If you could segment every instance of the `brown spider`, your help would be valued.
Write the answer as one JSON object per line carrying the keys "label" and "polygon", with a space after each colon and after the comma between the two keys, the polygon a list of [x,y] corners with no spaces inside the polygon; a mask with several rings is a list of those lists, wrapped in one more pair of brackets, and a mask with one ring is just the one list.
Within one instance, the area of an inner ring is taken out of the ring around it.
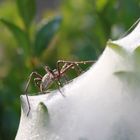
{"label": "brown spider", "polygon": [[46,72],[47,73],[43,76],[42,77],[39,73],[35,72],[32,72],[29,77],[28,80],[28,81],[25,88],[25,92],[29,109],[27,113],[27,117],[29,115],[30,109],[31,109],[30,104],[28,97],[27,92],[30,82],[32,78],[33,77],[34,77],[34,81],[37,86],[38,88],[39,86],[40,92],[42,92],[48,89],[48,87],[52,85],[55,82],[57,84],[59,92],[64,96],[64,95],[60,89],[60,88],[62,85],[60,80],[62,77],[66,78],[65,75],[67,71],[71,69],[75,69],[79,75],[82,72],[81,67],[80,69],[79,64],[82,64],[95,63],[95,61],[66,61],[60,60],[58,61],[57,62],[57,68],[53,70],[50,69],[49,66],[45,66],[44,68]]}

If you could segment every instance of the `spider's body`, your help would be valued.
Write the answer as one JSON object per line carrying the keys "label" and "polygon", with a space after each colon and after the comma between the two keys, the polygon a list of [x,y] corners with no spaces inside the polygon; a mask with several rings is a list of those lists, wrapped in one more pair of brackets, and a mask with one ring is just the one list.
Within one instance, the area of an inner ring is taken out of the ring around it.
{"label": "spider's body", "polygon": [[64,76],[64,74],[60,73],[59,75],[59,72],[55,69],[52,71],[46,71],[49,73],[47,73],[42,77],[41,82],[39,86],[41,92],[47,90],[54,82],[54,81],[58,82],[57,81],[60,81],[57,83],[60,85],[60,83],[59,82],[61,81],[58,80]]}
{"label": "spider's body", "polygon": [[61,87],[62,85],[60,81],[60,80],[62,77],[66,78],[65,76],[67,71],[73,68],[79,73],[81,73],[82,70],[81,69],[79,66],[79,64],[95,63],[94,62],[96,61],[75,61],[77,62],[69,61],[65,61],[61,60],[57,62],[57,69],[52,70],[47,66],[44,67],[44,68],[46,72],[47,73],[43,76],[42,76],[38,73],[36,72],[32,72],[29,77],[28,81],[26,85],[25,92],[27,99],[28,104],[29,106],[29,110],[27,114],[28,115],[30,111],[30,105],[29,100],[27,94],[27,92],[29,85],[30,82],[32,77],[34,77],[34,81],[37,86],[38,88],[39,86],[40,92],[46,91],[49,87],[50,86],[55,82],[57,84],[58,88],[58,89],[63,96],[65,95],[63,94],[62,93],[60,89],[60,85]]}
{"label": "spider's body", "polygon": [[52,74],[50,73],[48,73],[44,75],[41,81],[40,86],[39,85],[40,91],[42,91],[47,90],[49,87],[50,86],[53,84],[54,78]]}

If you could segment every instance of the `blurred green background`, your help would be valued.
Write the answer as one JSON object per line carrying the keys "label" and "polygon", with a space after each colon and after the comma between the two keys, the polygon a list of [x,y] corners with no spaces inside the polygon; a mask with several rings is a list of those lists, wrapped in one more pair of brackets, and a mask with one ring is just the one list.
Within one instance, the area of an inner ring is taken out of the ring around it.
{"label": "blurred green background", "polygon": [[[96,60],[104,50],[108,38],[115,39],[119,38],[139,17],[140,9],[140,1],[138,0],[64,0],[45,0],[41,1],[37,0],[0,0],[0,80],[0,140],[13,140],[16,134],[20,117],[20,95],[23,94],[24,89],[27,78],[31,72],[37,70],[43,75],[42,64],[46,64],[54,68],[58,59],[67,60]],[[34,91],[33,85],[30,88]]]}

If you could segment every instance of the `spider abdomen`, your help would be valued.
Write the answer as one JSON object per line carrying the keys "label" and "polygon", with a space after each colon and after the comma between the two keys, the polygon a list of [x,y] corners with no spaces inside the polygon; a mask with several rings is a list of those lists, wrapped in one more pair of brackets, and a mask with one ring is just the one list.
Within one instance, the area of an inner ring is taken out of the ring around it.
{"label": "spider abdomen", "polygon": [[53,81],[53,75],[49,73],[48,73],[44,75],[41,82],[40,86],[40,90],[43,91],[43,90],[48,89],[48,87],[52,85]]}

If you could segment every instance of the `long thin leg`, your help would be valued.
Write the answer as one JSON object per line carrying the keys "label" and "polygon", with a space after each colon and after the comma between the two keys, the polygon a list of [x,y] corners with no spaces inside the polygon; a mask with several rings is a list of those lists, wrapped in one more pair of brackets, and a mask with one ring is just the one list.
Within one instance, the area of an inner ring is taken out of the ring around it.
{"label": "long thin leg", "polygon": [[67,84],[69,80],[68,81],[68,76],[65,74],[63,74],[64,80],[65,80],[65,84]]}
{"label": "long thin leg", "polygon": [[74,64],[75,69],[78,75],[81,75],[79,74],[83,72],[83,71],[81,67],[80,68],[79,64]]}
{"label": "long thin leg", "polygon": [[92,64],[96,62],[97,61],[92,60],[82,61],[68,61],[61,60],[57,61],[58,64],[63,63],[75,64],[73,63],[78,64],[89,64],[87,63],[91,64],[90,63]]}
{"label": "long thin leg", "polygon": [[34,76],[41,78],[42,78],[42,76],[36,72],[32,72],[29,77],[28,80],[28,81],[25,88],[25,93],[27,101],[27,102],[29,109],[28,107],[27,117],[29,115],[31,108],[28,96],[27,91],[32,78]]}
{"label": "long thin leg", "polygon": [[51,70],[49,66],[46,65],[44,68],[47,73],[51,73],[54,77],[54,74],[52,70]]}
{"label": "long thin leg", "polygon": [[[65,72],[69,69],[75,65],[68,62],[69,63],[67,63],[60,60],[60,61],[57,62],[57,66],[58,76],[60,80],[61,78],[64,77],[66,81],[68,81],[66,75],[66,73]],[[57,82],[61,83],[59,79],[59,81]],[[61,64],[64,64],[62,67]],[[63,76],[61,76],[62,74]]]}
{"label": "long thin leg", "polygon": [[32,78],[34,76],[42,79],[42,76],[36,72],[32,72],[30,75],[29,74],[28,81],[25,88],[25,93],[27,93],[28,88]]}
{"label": "long thin leg", "polygon": [[[62,60],[58,60],[60,61],[57,61],[57,67],[56,65],[59,77],[61,77],[61,73],[64,73],[62,71],[65,69],[69,68],[67,67],[72,67],[71,63],[68,62],[68,63]],[[63,66],[60,65],[63,64]]]}
{"label": "long thin leg", "polygon": [[35,78],[34,81],[35,84],[39,89],[40,85],[42,78]]}
{"label": "long thin leg", "polygon": [[73,66],[74,68],[74,64],[71,64],[67,65],[68,66],[64,69],[61,69],[60,74],[61,75],[65,74],[65,72],[72,68]]}
{"label": "long thin leg", "polygon": [[28,105],[28,109],[27,116],[29,115],[31,108],[31,107],[27,93],[26,94],[25,93]]}
{"label": "long thin leg", "polygon": [[[79,71],[83,71],[81,69],[78,65],[79,64],[89,64],[87,63],[92,64],[96,62],[96,61],[91,60],[85,61],[66,61],[61,60],[57,61],[57,69],[60,76],[62,70],[62,74],[63,73],[72,67],[75,66],[79,72],[80,74],[81,72]],[[64,64],[62,68],[59,66],[62,64]]]}
{"label": "long thin leg", "polygon": [[[73,67],[75,67],[78,73],[81,73],[82,70],[81,69],[78,65],[79,64],[83,64],[92,63],[92,64],[96,62],[91,60],[87,61],[73,61],[75,62],[71,61],[67,61],[59,60],[58,62],[57,60],[57,67],[56,65],[57,68],[59,80],[58,78],[58,84],[56,81],[59,90],[62,95],[62,91],[61,93],[59,86],[61,85],[61,83],[59,79],[61,78],[61,75],[64,75],[66,71],[72,68]],[[64,64],[63,65],[63,66],[60,65]]]}
{"label": "long thin leg", "polygon": [[59,77],[60,75],[60,71],[61,69],[60,64],[62,63],[60,59],[58,62],[57,60],[57,66],[56,66],[58,73]]}
{"label": "long thin leg", "polygon": [[65,96],[61,90],[60,89],[61,83],[58,79],[58,81],[56,81],[56,85],[57,85],[59,91],[64,98]]}

